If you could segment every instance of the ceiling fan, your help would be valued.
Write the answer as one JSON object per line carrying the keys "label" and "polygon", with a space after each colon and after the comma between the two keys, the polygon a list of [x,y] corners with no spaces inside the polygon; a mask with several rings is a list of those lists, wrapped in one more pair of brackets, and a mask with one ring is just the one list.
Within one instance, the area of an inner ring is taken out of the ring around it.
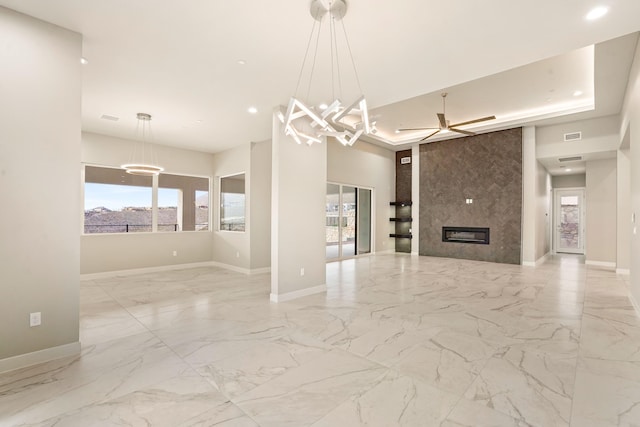
{"label": "ceiling fan", "polygon": [[445,113],[445,100],[448,93],[445,92],[441,94],[443,102],[443,113],[436,113],[439,120],[439,127],[405,128],[398,129],[398,131],[409,131],[432,130],[436,130],[429,134],[419,141],[423,141],[431,137],[444,130],[448,130],[470,136],[476,135],[476,133],[460,129],[457,127],[495,119],[495,116],[489,116],[455,124],[450,125],[448,120],[446,120]]}

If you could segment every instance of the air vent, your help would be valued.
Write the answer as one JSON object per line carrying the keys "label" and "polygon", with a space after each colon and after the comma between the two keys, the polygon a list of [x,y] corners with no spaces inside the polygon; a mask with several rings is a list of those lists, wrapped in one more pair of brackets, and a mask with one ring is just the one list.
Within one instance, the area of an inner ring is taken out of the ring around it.
{"label": "air vent", "polygon": [[574,141],[581,140],[581,132],[570,132],[572,133],[568,133],[564,134],[564,140],[565,142],[570,141]]}
{"label": "air vent", "polygon": [[582,160],[582,156],[576,156],[572,157],[560,158],[557,160],[560,162],[565,162],[580,161]]}
{"label": "air vent", "polygon": [[118,121],[119,119],[119,117],[109,115],[105,114],[104,113],[101,117],[101,119],[112,121]]}

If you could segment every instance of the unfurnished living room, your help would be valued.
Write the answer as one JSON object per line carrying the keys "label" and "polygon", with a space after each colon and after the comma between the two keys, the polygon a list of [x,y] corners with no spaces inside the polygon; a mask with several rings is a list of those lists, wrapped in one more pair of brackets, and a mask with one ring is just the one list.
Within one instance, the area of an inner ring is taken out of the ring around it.
{"label": "unfurnished living room", "polygon": [[145,0],[0,0],[0,426],[640,426],[640,3],[636,0],[506,1],[261,0],[164,2]]}

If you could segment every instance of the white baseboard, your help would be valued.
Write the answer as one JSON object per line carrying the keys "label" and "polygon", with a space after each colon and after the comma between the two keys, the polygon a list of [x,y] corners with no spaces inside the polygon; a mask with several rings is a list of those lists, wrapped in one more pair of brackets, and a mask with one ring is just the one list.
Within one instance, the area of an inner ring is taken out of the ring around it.
{"label": "white baseboard", "polygon": [[630,292],[629,293],[629,298],[638,315],[639,317],[640,315],[640,304],[638,304],[638,302]]}
{"label": "white baseboard", "polygon": [[590,260],[586,260],[584,265],[588,265],[601,267],[615,269],[616,267],[616,263],[614,262],[594,261]]}
{"label": "white baseboard", "polygon": [[210,261],[205,262],[169,265],[161,266],[140,268],[124,270],[119,270],[96,273],[80,274],[80,280],[91,280],[121,276],[126,276],[160,272],[178,270],[201,267],[209,267],[214,266],[246,274],[256,274],[267,273],[271,271],[270,267],[254,269],[247,269],[226,264]]}
{"label": "white baseboard", "polygon": [[318,293],[327,292],[327,284],[317,286],[313,287],[299,290],[282,294],[278,294],[270,293],[270,301],[275,303],[288,301],[306,296],[312,295]]}
{"label": "white baseboard", "polygon": [[132,269],[111,271],[95,273],[80,274],[80,280],[91,280],[121,276],[125,276],[142,274],[159,272],[201,267],[213,266],[212,262],[200,262],[196,263],[179,264],[150,267]]}
{"label": "white baseboard", "polygon": [[271,267],[265,267],[263,268],[251,269],[249,273],[250,274],[257,274],[270,273],[271,271]]}
{"label": "white baseboard", "polygon": [[228,264],[213,261],[209,263],[210,265],[241,273],[249,275],[254,274],[259,274],[271,272],[271,267],[267,267],[255,269],[251,269],[235,266]]}
{"label": "white baseboard", "polygon": [[80,354],[81,348],[80,341],[63,345],[49,348],[33,352],[2,359],[0,361],[0,373],[10,371],[27,367],[65,357],[74,356]]}
{"label": "white baseboard", "polygon": [[544,263],[550,255],[550,252],[548,252],[542,256],[535,261],[523,261],[522,264],[523,266],[536,267]]}
{"label": "white baseboard", "polygon": [[616,274],[625,275],[630,275],[630,269],[628,269],[616,268]]}

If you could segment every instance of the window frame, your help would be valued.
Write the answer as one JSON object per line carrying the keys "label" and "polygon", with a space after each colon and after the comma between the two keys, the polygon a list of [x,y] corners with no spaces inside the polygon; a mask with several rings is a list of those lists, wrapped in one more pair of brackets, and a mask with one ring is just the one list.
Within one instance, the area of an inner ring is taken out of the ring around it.
{"label": "window frame", "polygon": [[152,231],[130,232],[123,232],[85,233],[85,205],[86,166],[92,167],[125,171],[121,167],[109,165],[90,163],[82,163],[81,174],[81,190],[80,194],[81,206],[81,210],[80,214],[81,220],[80,228],[81,236],[114,235],[147,234],[167,233],[171,234],[182,233],[190,233],[194,232],[201,233],[211,233],[213,230],[211,226],[213,214],[211,205],[212,199],[212,181],[211,176],[203,175],[168,172],[162,172],[161,175],[183,176],[182,177],[207,179],[208,204],[209,206],[207,217],[208,225],[207,230],[185,230],[179,229],[175,231],[160,231],[157,229],[158,225],[158,201],[159,175],[152,176],[151,193],[152,191],[152,203],[151,207],[152,217]]}
{"label": "window frame", "polygon": [[[217,197],[217,202],[216,231],[227,233],[246,233],[248,230],[248,223],[247,218],[248,208],[247,179],[247,175],[246,171],[241,171],[233,173],[217,176],[217,186],[218,190],[216,195]],[[244,204],[243,208],[244,220],[244,230],[226,230],[222,228],[222,197],[223,193],[222,188],[222,180],[225,178],[235,177],[234,176],[244,175]]]}

